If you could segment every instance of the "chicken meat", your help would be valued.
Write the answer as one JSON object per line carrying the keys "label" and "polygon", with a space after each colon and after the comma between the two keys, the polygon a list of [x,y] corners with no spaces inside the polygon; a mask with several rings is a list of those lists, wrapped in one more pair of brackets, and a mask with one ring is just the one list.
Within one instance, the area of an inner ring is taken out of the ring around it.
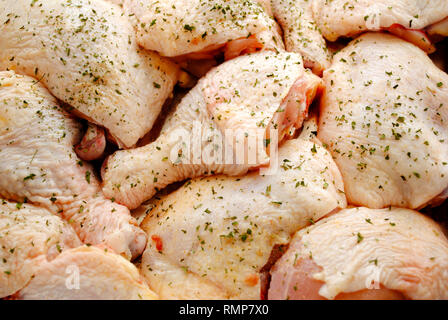
{"label": "chicken meat", "polygon": [[144,281],[139,275],[137,268],[121,256],[103,249],[84,246],[70,225],[58,216],[43,208],[28,204],[13,203],[5,200],[1,200],[0,209],[0,255],[2,263],[0,265],[0,298],[17,299],[151,299],[158,298],[147,286]]}
{"label": "chicken meat", "polygon": [[106,136],[104,130],[96,125],[88,123],[87,129],[80,143],[75,147],[75,151],[79,158],[86,161],[91,161],[99,159],[103,157],[106,147]]}
{"label": "chicken meat", "polygon": [[58,106],[56,99],[35,79],[9,71],[0,73],[0,196],[21,203],[28,202],[38,204],[63,217],[75,230],[82,241],[91,244],[103,244],[128,257],[136,257],[144,250],[146,239],[144,232],[136,225],[127,208],[104,198],[92,166],[79,160],[73,147],[80,139],[81,127],[78,122]]}
{"label": "chicken meat", "polygon": [[28,285],[14,295],[12,299],[29,300],[135,300],[154,300],[158,298],[156,294],[150,290],[136,267],[124,258],[116,254],[100,248],[84,246],[62,252],[53,260],[42,263],[36,271],[35,275]]}
{"label": "chicken meat", "polygon": [[167,97],[171,95],[173,87],[177,81],[179,71],[176,65],[154,53],[141,51],[137,45],[133,28],[118,6],[103,0],[39,0],[35,1],[23,0],[0,0],[0,70],[10,69],[25,75],[34,77],[44,84],[53,95],[74,108],[74,112],[92,122],[105,127],[121,147],[131,147],[151,129]]}
{"label": "chicken meat", "polygon": [[287,251],[271,270],[272,275],[268,298],[273,299],[378,299],[382,300],[409,299],[448,299],[448,240],[439,225],[420,213],[407,209],[394,208],[382,209],[354,208],[344,210],[318,222],[314,225],[300,231],[294,237]]}
{"label": "chicken meat", "polygon": [[313,15],[318,26],[326,38],[331,41],[335,41],[340,37],[348,37],[355,36],[366,31],[372,31],[387,30],[404,38],[418,45],[423,49],[430,52],[435,49],[428,38],[424,29],[448,17],[448,2],[445,0],[402,0],[398,1],[384,0],[336,0],[332,1],[322,0],[312,0]]}
{"label": "chicken meat", "polygon": [[105,195],[132,209],[153,196],[156,192],[171,183],[208,174],[242,175],[252,168],[256,168],[271,163],[268,152],[276,149],[278,142],[287,139],[292,131],[301,127],[309,106],[321,84],[321,79],[304,69],[301,57],[294,53],[265,51],[258,53],[242,56],[224,63],[211,71],[185,96],[177,107],[168,117],[157,140],[141,148],[118,151],[105,162],[103,173]]}
{"label": "chicken meat", "polygon": [[68,224],[59,217],[49,212],[48,210],[28,204],[21,204],[0,200],[0,295],[0,299],[12,295],[27,285],[34,275],[39,265],[48,260],[54,259],[60,252],[80,246],[82,244],[75,232]]}
{"label": "chicken meat", "polygon": [[188,182],[178,190],[153,202],[153,208],[145,219],[141,226],[148,234],[148,245],[142,257],[141,270],[153,290],[163,299],[260,299],[262,282],[261,277],[263,267],[268,263],[271,253],[275,247],[287,244],[295,232],[335,210],[346,207],[343,183],[338,169],[328,152],[320,146],[318,141],[299,138],[287,141],[279,150],[279,163],[275,175],[261,175],[256,171],[240,178],[217,176],[195,179]]}
{"label": "chicken meat", "polygon": [[331,57],[325,41],[320,31],[315,22],[310,1],[306,0],[271,0],[273,13],[283,30],[283,34],[285,45],[287,51],[296,52],[302,55],[304,60],[305,66],[312,69],[314,73],[321,75],[324,69],[329,68]]}
{"label": "chicken meat", "polygon": [[425,205],[444,191],[448,186],[448,75],[436,67],[424,52],[417,47],[392,35],[377,33],[366,34],[355,40],[335,56],[331,68],[325,71],[324,78],[326,89],[321,102],[321,115],[318,135],[320,140],[327,145],[343,174],[348,201],[352,204],[377,209],[392,206],[417,209]]}
{"label": "chicken meat", "polygon": [[243,54],[257,51],[265,48],[276,49],[283,49],[283,43],[275,22],[263,8],[264,1],[260,4],[254,0],[192,0],[188,1],[180,0],[159,1],[155,0],[125,0],[123,6],[126,13],[130,15],[136,29],[138,43],[144,48],[156,51],[165,56],[181,59],[203,59],[212,58],[218,53],[223,51],[226,59],[231,59]]}

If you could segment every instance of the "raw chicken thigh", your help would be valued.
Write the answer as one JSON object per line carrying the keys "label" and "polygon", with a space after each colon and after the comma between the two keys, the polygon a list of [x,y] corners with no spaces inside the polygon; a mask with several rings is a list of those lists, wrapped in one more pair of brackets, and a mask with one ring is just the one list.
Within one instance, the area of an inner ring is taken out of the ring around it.
{"label": "raw chicken thigh", "polygon": [[324,39],[314,20],[310,1],[306,0],[271,0],[273,13],[283,30],[286,50],[299,53],[303,56],[304,62],[306,67],[311,68],[313,72],[320,75],[322,71],[329,67],[330,63],[330,55]]}
{"label": "raw chicken thigh", "polygon": [[[168,118],[158,139],[149,145],[136,149],[117,152],[106,162],[103,175],[105,195],[130,208],[136,208],[144,201],[151,198],[158,190],[174,182],[207,174],[242,175],[250,169],[270,164],[269,151],[276,148],[278,143],[289,137],[291,131],[301,127],[309,106],[321,84],[321,79],[304,69],[301,57],[297,54],[285,52],[279,53],[265,51],[259,53],[247,55],[229,61],[210,71],[182,100],[175,110]],[[254,147],[253,140],[258,144]]]}
{"label": "raw chicken thigh", "polygon": [[336,41],[339,37],[350,36],[354,36],[365,31],[377,31],[385,29],[418,45],[427,51],[433,51],[434,49],[426,35],[422,30],[427,27],[440,21],[448,17],[448,2],[445,0],[379,0],[335,0],[331,1],[325,0],[313,0],[313,14],[316,22],[325,37],[331,41]]}
{"label": "raw chicken thigh", "polygon": [[173,87],[177,80],[178,68],[172,63],[153,53],[139,51],[136,43],[132,25],[117,6],[102,0],[40,0],[36,1],[22,0],[0,0],[0,68],[14,70],[19,73],[34,77],[46,86],[53,95],[73,107],[78,114],[92,122],[105,126],[121,147],[131,147],[145,134],[151,129],[166,98],[171,95]]}
{"label": "raw chicken thigh", "polygon": [[380,209],[354,208],[344,210],[318,222],[314,225],[300,231],[296,234],[287,251],[271,270],[272,276],[269,292],[270,299],[417,299],[448,299],[448,240],[444,235],[442,229],[432,220],[415,211],[395,208]]}
{"label": "raw chicken thigh", "polygon": [[157,295],[150,290],[140,275],[138,269],[123,257],[99,248],[83,246],[63,252],[52,261],[47,261],[40,266],[35,276],[26,287],[17,293],[13,298],[28,300],[34,299],[57,300],[148,300],[158,299]]}
{"label": "raw chicken thigh", "polygon": [[51,214],[48,210],[27,204],[20,204],[9,202],[4,200],[0,200],[0,294],[1,298],[11,295],[26,286],[33,276],[41,263],[52,259],[61,252],[71,248],[81,246],[81,242],[71,227],[59,217]]}
{"label": "raw chicken thigh", "polygon": [[91,166],[80,161],[73,150],[73,145],[80,140],[80,126],[68,113],[60,109],[55,98],[36,80],[25,76],[20,76],[10,71],[0,73],[0,196],[22,203],[26,201],[40,205],[60,215],[73,227],[82,241],[91,244],[103,244],[128,257],[136,257],[145,249],[146,237],[142,230],[137,227],[127,208],[104,198],[98,181]]}
{"label": "raw chicken thigh", "polygon": [[153,299],[157,297],[147,286],[140,277],[137,268],[121,256],[98,248],[90,247],[81,247],[81,242],[70,225],[59,217],[52,214],[47,210],[33,205],[13,203],[2,199],[0,206],[0,298],[8,297],[12,299]]}
{"label": "raw chicken thigh", "polygon": [[344,179],[348,201],[352,204],[372,208],[382,208],[393,206],[415,209],[425,205],[444,191],[448,186],[448,75],[436,67],[426,54],[417,47],[391,35],[370,33],[362,36],[354,41],[334,57],[333,65],[324,74],[326,91],[321,102],[321,115],[318,135],[321,141],[327,145],[340,169]]}
{"label": "raw chicken thigh", "polygon": [[124,10],[133,19],[136,30],[138,43],[144,48],[156,51],[164,56],[173,57],[182,57],[192,59],[201,59],[212,58],[217,52],[224,51],[226,60],[237,57],[241,54],[253,52],[266,48],[275,49],[282,49],[283,44],[278,32],[276,23],[256,0],[192,0],[188,1],[180,0],[167,0],[163,1],[151,0],[124,0]]}
{"label": "raw chicken thigh", "polygon": [[154,207],[141,226],[149,236],[148,244],[142,258],[141,269],[151,288],[163,299],[260,299],[262,269],[268,263],[271,253],[276,246],[287,244],[295,232],[335,210],[346,207],[343,183],[339,172],[329,153],[319,145],[318,140],[311,141],[300,138],[288,141],[279,149],[279,162],[276,174],[266,176],[253,172],[241,178],[218,176],[192,180],[175,192],[161,198],[153,203]]}

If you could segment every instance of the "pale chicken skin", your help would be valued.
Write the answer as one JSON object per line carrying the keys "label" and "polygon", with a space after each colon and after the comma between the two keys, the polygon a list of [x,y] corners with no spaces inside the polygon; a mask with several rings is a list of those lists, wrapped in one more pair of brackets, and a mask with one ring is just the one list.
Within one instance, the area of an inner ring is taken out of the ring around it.
{"label": "pale chicken skin", "polygon": [[28,285],[13,296],[14,299],[29,300],[141,300],[154,300],[158,298],[156,294],[150,290],[136,267],[121,256],[100,248],[85,246],[64,251],[53,260],[41,264],[37,270],[35,275]]}
{"label": "pale chicken skin", "polygon": [[438,224],[414,210],[396,208],[382,209],[353,208],[344,210],[320,221],[314,225],[300,231],[295,235],[287,251],[271,270],[272,275],[268,298],[273,299],[378,299],[384,300],[403,299],[448,299],[448,240]]}
{"label": "pale chicken skin", "polygon": [[[277,53],[266,51],[259,53],[243,56],[227,62],[209,72],[182,100],[175,110],[169,116],[158,139],[152,143],[140,148],[116,152],[104,165],[103,175],[105,195],[132,209],[153,196],[156,192],[171,183],[208,174],[242,175],[252,168],[256,168],[270,163],[268,152],[297,129],[301,127],[309,106],[321,85],[321,79],[304,69],[301,57],[297,54],[285,52]],[[257,140],[257,147],[249,143],[253,138]],[[277,133],[277,139],[269,136],[270,132]],[[226,130],[233,130],[228,135]]]}
{"label": "pale chicken skin", "polygon": [[326,38],[331,41],[335,41],[340,37],[352,37],[366,31],[377,31],[385,29],[390,31],[395,34],[398,28],[398,35],[402,36],[406,39],[417,44],[425,50],[430,51],[434,50],[423,29],[448,17],[448,2],[445,0],[402,0],[398,1],[384,0],[336,0],[332,1],[322,0],[312,0],[313,11],[313,15],[318,26]]}
{"label": "pale chicken skin", "polygon": [[312,69],[314,73],[321,75],[324,70],[330,66],[331,56],[324,39],[314,20],[311,4],[313,2],[306,0],[271,0],[273,13],[283,30],[283,34],[285,45],[287,51],[296,52],[302,55],[304,60],[305,66]]}
{"label": "pale chicken skin", "polygon": [[266,48],[273,49],[283,49],[283,43],[278,31],[278,27],[275,22],[257,1],[249,0],[192,0],[188,1],[180,0],[159,1],[151,0],[125,0],[123,6],[124,10],[134,22],[138,42],[142,47],[159,52],[162,56],[196,59],[212,58],[216,53],[223,51],[227,60],[237,57],[241,54],[253,52]]}
{"label": "pale chicken skin", "polygon": [[44,209],[28,204],[19,204],[0,199],[0,298],[6,297],[15,293],[27,285],[34,275],[40,264],[48,260],[51,260],[61,252],[82,245],[82,244],[75,232],[68,224],[59,217]]}
{"label": "pale chicken skin", "polygon": [[19,73],[34,77],[46,86],[52,94],[74,108],[74,112],[92,122],[104,126],[110,133],[121,147],[131,147],[152,128],[164,102],[171,94],[178,77],[178,67],[154,53],[140,51],[137,45],[133,28],[118,6],[102,0],[44,0],[33,1],[23,0],[14,1],[0,0],[0,68],[14,70]]}
{"label": "pale chicken skin", "polygon": [[340,169],[344,179],[348,201],[352,204],[372,208],[382,208],[393,206],[416,209],[425,205],[444,191],[448,185],[448,131],[447,127],[448,115],[448,75],[436,67],[424,52],[415,46],[391,35],[371,33],[361,36],[335,56],[333,64],[324,74],[326,89],[321,102],[321,115],[318,135],[320,140],[327,145]]}
{"label": "pale chicken skin", "polygon": [[155,201],[151,210],[141,226],[148,234],[148,245],[142,257],[141,270],[153,290],[163,299],[261,299],[261,271],[268,261],[274,246],[288,244],[293,233],[333,211],[346,206],[342,180],[339,172],[329,153],[314,140],[296,139],[287,142],[280,148],[278,170],[275,175],[263,176],[257,171],[240,178],[217,176],[192,180],[176,191]]}
{"label": "pale chicken skin", "polygon": [[136,225],[127,208],[104,198],[99,183],[91,166],[79,160],[73,147],[80,139],[80,124],[58,105],[56,99],[36,80],[29,77],[17,75],[10,71],[0,73],[0,196],[22,203],[25,201],[37,204],[48,209],[64,218],[75,230],[82,241],[89,244],[102,244],[129,258],[139,256],[144,249],[146,240],[144,232]]}

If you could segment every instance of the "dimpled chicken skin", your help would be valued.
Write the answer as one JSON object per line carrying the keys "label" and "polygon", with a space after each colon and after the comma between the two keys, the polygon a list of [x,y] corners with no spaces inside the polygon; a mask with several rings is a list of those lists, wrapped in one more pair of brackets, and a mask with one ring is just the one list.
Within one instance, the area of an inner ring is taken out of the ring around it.
{"label": "dimpled chicken skin", "polygon": [[36,1],[20,0],[16,1],[2,0],[0,6],[0,67],[3,71],[7,68],[36,78],[47,87],[52,94],[72,107],[77,114],[108,129],[110,133],[121,147],[131,147],[152,128],[166,98],[170,95],[177,80],[178,69],[174,64],[151,52],[142,52],[137,46],[132,26],[119,7],[102,0],[54,0]]}
{"label": "dimpled chicken skin", "polygon": [[9,70],[9,72],[0,72],[0,195],[4,198],[22,203],[26,201],[37,204],[64,218],[75,230],[82,241],[91,244],[102,244],[129,258],[138,256],[143,250],[146,242],[145,234],[139,229],[127,208],[104,198],[92,166],[78,159],[73,147],[80,139],[80,124],[58,105],[56,99],[36,80],[26,76],[20,76]]}
{"label": "dimpled chicken skin", "polygon": [[343,36],[354,36],[362,32],[370,30],[377,31],[381,28],[386,28],[398,24],[406,28],[416,30],[423,29],[442,20],[448,16],[448,2],[444,0],[401,0],[397,1],[385,0],[335,0],[331,1],[323,0],[313,0],[313,11],[314,17],[325,38],[331,41],[334,41]]}
{"label": "dimpled chicken skin", "polygon": [[348,201],[352,204],[372,208],[381,208],[393,206],[416,209],[425,205],[444,191],[448,185],[448,131],[447,127],[448,115],[448,75],[436,67],[424,52],[417,47],[391,35],[370,33],[362,36],[352,42],[335,56],[332,66],[324,73],[325,93],[321,101],[321,113],[318,137],[327,145],[340,169],[344,179]]}
{"label": "dimpled chicken skin", "polygon": [[163,299],[261,299],[261,269],[267,264],[274,246],[288,244],[293,233],[333,211],[346,206],[342,180],[339,171],[328,152],[320,146],[318,141],[299,138],[288,141],[280,148],[278,170],[275,174],[264,176],[254,172],[240,178],[217,176],[191,180],[177,191],[152,202],[153,208],[141,226],[148,234],[148,244],[142,258],[141,270],[153,290]]}
{"label": "dimpled chicken skin", "polygon": [[192,0],[188,1],[178,0],[161,1],[147,0],[125,0],[122,5],[126,13],[130,15],[134,23],[139,44],[147,49],[156,51],[165,56],[173,57],[184,56],[195,59],[206,57],[219,49],[224,49],[226,59],[234,58],[245,52],[253,52],[265,48],[283,48],[282,40],[278,33],[276,24],[256,1],[248,0]]}
{"label": "dimpled chicken skin", "polygon": [[41,264],[48,260],[51,260],[61,252],[73,248],[80,246],[82,244],[72,228],[64,221],[59,217],[51,214],[48,210],[28,204],[19,204],[0,199],[0,257],[2,262],[0,265],[0,298],[14,294],[28,284]]}

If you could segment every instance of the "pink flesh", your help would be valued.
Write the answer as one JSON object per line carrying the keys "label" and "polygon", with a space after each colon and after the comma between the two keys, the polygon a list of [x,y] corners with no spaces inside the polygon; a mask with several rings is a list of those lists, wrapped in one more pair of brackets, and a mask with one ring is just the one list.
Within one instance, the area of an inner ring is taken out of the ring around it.
{"label": "pink flesh", "polygon": [[105,150],[106,144],[106,140],[104,130],[93,124],[89,123],[87,130],[82,140],[75,148],[76,153],[82,160],[89,161],[95,160],[100,158],[103,154]]}
{"label": "pink flesh", "polygon": [[226,45],[224,53],[225,60],[230,60],[244,54],[253,53],[263,49],[263,44],[259,42],[255,36],[250,36],[249,38],[245,38],[229,41]]}
{"label": "pink flesh", "polygon": [[187,62],[185,64],[182,68],[187,71],[191,74],[198,78],[201,78],[207,74],[212,68],[217,66],[218,64],[215,59],[206,59],[202,60],[190,60]]}
{"label": "pink flesh", "polygon": [[393,24],[393,25],[384,29],[391,33],[403,39],[416,45],[429,54],[435,52],[435,48],[425,32],[421,30],[409,29],[402,26],[398,24]]}
{"label": "pink flesh", "polygon": [[337,296],[335,300],[405,300],[405,297],[399,292],[395,290],[385,289],[387,288],[380,288],[382,289],[372,290],[367,289],[356,292],[350,293],[342,293]]}
{"label": "pink flesh", "polygon": [[264,46],[258,40],[255,36],[251,36],[248,38],[244,38],[233,40],[223,44],[217,44],[208,46],[200,51],[194,52],[180,56],[176,57],[175,60],[176,62],[180,63],[184,62],[188,60],[207,60],[214,59],[219,53],[224,52],[225,60],[229,60],[237,57],[244,54],[251,53],[261,50]]}
{"label": "pink flesh", "polygon": [[176,58],[176,61],[195,60],[205,60],[212,59],[220,52],[218,51],[206,51],[202,52],[198,52],[192,53]]}
{"label": "pink flesh", "polygon": [[[294,254],[300,246],[300,242],[292,245],[290,249],[281,259],[279,259],[271,271],[271,280],[268,295],[268,300],[325,300],[325,298],[319,295],[319,290],[324,283],[313,278],[314,274],[319,272],[323,269],[310,259],[296,259]],[[342,293],[336,296],[335,300],[401,300],[405,298],[400,292],[388,289],[382,288],[374,290],[365,289],[357,292],[347,293]]]}
{"label": "pink flesh", "polygon": [[275,114],[267,130],[268,134],[272,127],[277,128],[279,133],[279,143],[285,138],[289,138],[289,131],[294,128],[300,128],[307,115],[309,106],[314,99],[319,88],[315,83],[306,77],[302,77],[297,80],[291,88],[288,94],[282,103],[279,109]]}
{"label": "pink flesh", "polygon": [[313,72],[314,73],[319,76],[322,76],[324,69],[321,64],[315,61],[311,61],[307,59],[305,59],[304,62],[304,67],[312,70]]}
{"label": "pink flesh", "polygon": [[226,45],[224,44],[215,44],[213,45],[207,46],[207,47],[199,51],[190,53],[176,57],[174,59],[177,63],[181,63],[186,61],[189,60],[201,60],[212,59],[222,51],[222,48]]}
{"label": "pink flesh", "polygon": [[[280,259],[271,271],[272,276],[270,286],[268,293],[268,300],[324,300],[324,298],[318,294],[319,290],[323,283],[312,278],[313,274],[320,271],[320,269],[313,261],[308,259],[301,261],[297,261],[295,265],[293,266],[291,261],[284,261]],[[284,263],[278,263],[282,261]]]}

